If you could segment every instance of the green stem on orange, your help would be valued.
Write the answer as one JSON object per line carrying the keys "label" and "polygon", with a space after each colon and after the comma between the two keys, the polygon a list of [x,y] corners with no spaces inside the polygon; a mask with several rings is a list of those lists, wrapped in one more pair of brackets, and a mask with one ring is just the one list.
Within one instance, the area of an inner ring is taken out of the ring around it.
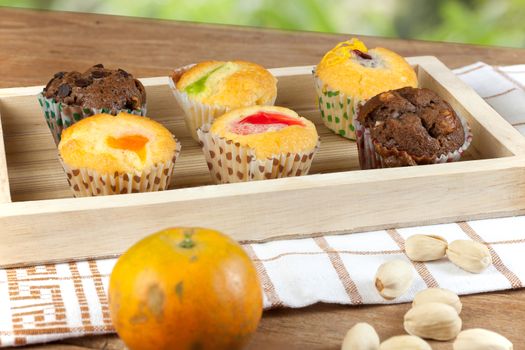
{"label": "green stem on orange", "polygon": [[194,234],[194,230],[193,229],[189,229],[184,231],[184,238],[182,242],[178,245],[182,248],[189,249],[194,247],[195,246],[195,242],[193,241],[192,236]]}

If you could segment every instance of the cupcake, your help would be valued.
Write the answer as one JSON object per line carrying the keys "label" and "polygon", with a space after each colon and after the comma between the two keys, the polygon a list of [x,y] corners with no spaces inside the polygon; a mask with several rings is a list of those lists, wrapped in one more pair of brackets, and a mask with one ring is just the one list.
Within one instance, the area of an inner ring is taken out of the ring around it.
{"label": "cupcake", "polygon": [[314,70],[314,79],[322,120],[327,127],[336,133],[349,139],[355,140],[355,129],[353,122],[361,105],[370,98],[382,92],[409,86],[417,88],[417,76],[412,68],[403,57],[385,48],[368,49],[359,39],[353,39],[340,43],[326,54]]}
{"label": "cupcake", "polygon": [[114,116],[107,114],[98,114],[80,121],[66,129],[58,146],[60,158],[75,197],[159,191],[168,189],[175,162],[180,150],[180,146],[172,134],[163,125],[148,118],[122,112]]}
{"label": "cupcake", "polygon": [[358,151],[360,164],[362,169],[393,167],[451,162],[459,160],[472,141],[472,135],[467,122],[456,113],[449,104],[433,91],[425,88],[412,88],[408,87],[382,93],[372,98],[360,109],[356,122]]}
{"label": "cupcake", "polygon": [[143,85],[130,74],[121,69],[113,70],[104,68],[101,63],[92,67],[83,73],[75,72],[57,72],[37,97],[45,115],[46,121],[57,145],[60,141],[62,131],[66,128],[84,118],[99,113],[107,113],[115,115],[122,111],[133,114],[140,115],[146,115],[146,93]]}
{"label": "cupcake", "polygon": [[283,107],[267,106],[252,106],[231,111],[213,121],[212,125],[207,124],[197,130],[212,178],[218,183],[225,183],[277,178],[304,175],[308,173],[313,158],[319,146],[319,138],[314,124],[293,111]]}
{"label": "cupcake", "polygon": [[256,105],[273,105],[277,95],[276,79],[272,74],[261,66],[254,63],[242,61],[206,61],[192,66],[188,66],[175,70],[169,80],[174,95],[185,114],[186,125],[193,138],[198,141],[197,129],[205,124],[211,124],[213,119],[233,109]]}

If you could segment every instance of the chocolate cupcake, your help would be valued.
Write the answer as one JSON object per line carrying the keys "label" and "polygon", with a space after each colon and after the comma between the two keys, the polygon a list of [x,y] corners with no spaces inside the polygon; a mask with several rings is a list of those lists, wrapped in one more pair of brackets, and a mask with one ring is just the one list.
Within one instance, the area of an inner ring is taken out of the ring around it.
{"label": "chocolate cupcake", "polygon": [[114,70],[105,68],[102,64],[97,64],[83,73],[74,71],[70,72],[57,72],[38,96],[39,102],[44,112],[46,120],[57,145],[60,140],[62,131],[79,120],[98,113],[106,113],[115,115],[122,111],[133,114],[142,116],[146,114],[146,93],[143,85],[130,74],[121,69]]}
{"label": "chocolate cupcake", "polygon": [[425,164],[431,164],[457,161],[470,144],[472,137],[468,123],[454,111],[451,106],[432,90],[407,87],[378,94],[367,102],[360,110],[357,119],[357,140],[361,169],[407,166]]}

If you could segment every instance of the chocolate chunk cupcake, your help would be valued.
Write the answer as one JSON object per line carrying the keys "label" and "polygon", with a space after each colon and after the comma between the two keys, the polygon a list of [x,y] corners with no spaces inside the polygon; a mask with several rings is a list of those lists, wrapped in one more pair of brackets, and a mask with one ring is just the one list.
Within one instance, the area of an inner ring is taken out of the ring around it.
{"label": "chocolate chunk cupcake", "polygon": [[122,111],[132,114],[144,116],[146,112],[146,93],[143,85],[129,73],[122,69],[113,70],[105,68],[102,64],[97,64],[83,73],[74,71],[70,72],[57,72],[38,96],[39,102],[44,112],[47,123],[57,145],[60,140],[62,131],[79,120],[98,113],[107,113],[115,115]]}
{"label": "chocolate chunk cupcake", "polygon": [[449,162],[458,160],[470,144],[472,137],[468,123],[454,111],[451,106],[432,90],[407,87],[381,93],[372,98],[360,109],[357,119],[357,139],[361,169],[406,166]]}

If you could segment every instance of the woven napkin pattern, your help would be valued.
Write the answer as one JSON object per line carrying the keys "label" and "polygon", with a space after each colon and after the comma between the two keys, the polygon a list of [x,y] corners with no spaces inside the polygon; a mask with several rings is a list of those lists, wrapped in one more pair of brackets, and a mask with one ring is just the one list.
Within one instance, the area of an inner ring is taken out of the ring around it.
{"label": "woven napkin pattern", "polygon": [[[246,251],[254,262],[263,287],[265,308],[290,307],[302,307],[319,302],[360,305],[409,302],[417,291],[430,287],[443,287],[464,294],[521,288],[525,285],[525,267],[523,256],[525,249],[525,216],[515,217],[342,235],[290,240],[244,245]],[[13,346],[46,342],[65,338],[113,332],[108,308],[107,293],[109,276],[117,259],[104,259],[0,270],[0,346]],[[504,117],[525,134],[525,65],[494,67],[480,62],[457,70],[456,74],[474,89]],[[403,252],[405,239],[415,233],[441,235],[449,241],[457,239],[471,239],[488,244],[494,264],[480,274],[471,274],[460,269],[446,259],[425,263],[411,263]],[[400,298],[389,302],[381,298],[374,288],[373,277],[379,265],[390,259],[405,259],[412,264],[416,278],[410,290]]]}

